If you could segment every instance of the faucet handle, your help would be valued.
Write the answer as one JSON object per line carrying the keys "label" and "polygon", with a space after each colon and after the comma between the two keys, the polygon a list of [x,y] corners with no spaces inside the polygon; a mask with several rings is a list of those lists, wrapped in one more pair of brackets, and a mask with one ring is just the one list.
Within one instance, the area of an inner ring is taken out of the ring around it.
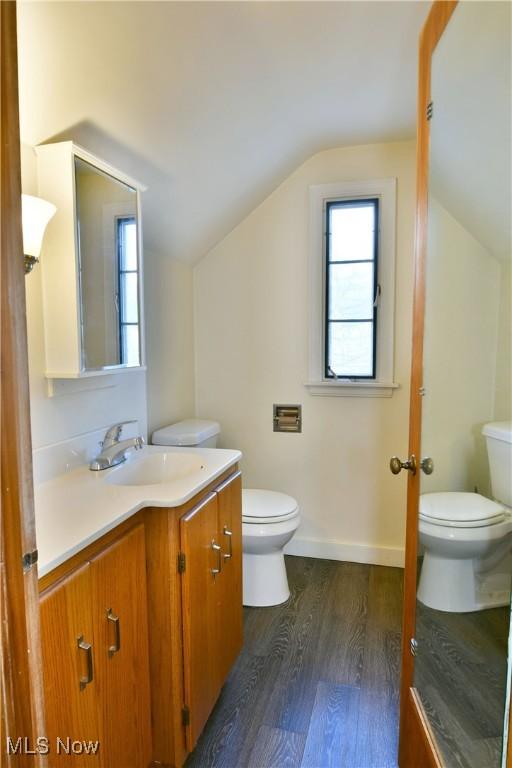
{"label": "faucet handle", "polygon": [[108,447],[119,441],[122,431],[123,427],[128,424],[137,423],[137,420],[133,419],[116,423],[109,428],[106,433],[102,445],[104,448]]}

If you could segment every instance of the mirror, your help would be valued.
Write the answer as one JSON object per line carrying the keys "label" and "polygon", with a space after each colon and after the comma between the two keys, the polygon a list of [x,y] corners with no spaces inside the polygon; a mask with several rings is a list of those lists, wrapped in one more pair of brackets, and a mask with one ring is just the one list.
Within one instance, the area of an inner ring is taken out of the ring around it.
{"label": "mirror", "polygon": [[510,112],[511,74],[510,5],[506,3],[458,3],[432,58],[431,95],[433,114],[430,124],[429,199],[426,283],[422,433],[422,456],[434,459],[434,473],[421,476],[416,640],[418,644],[414,681],[446,767],[495,768],[501,765],[507,692],[512,560],[511,398],[510,381],[511,359],[511,189]]}
{"label": "mirror", "polygon": [[141,365],[140,302],[140,269],[139,265],[137,191],[75,155],[74,156],[80,304],[81,366],[85,372],[120,366],[131,367]]}

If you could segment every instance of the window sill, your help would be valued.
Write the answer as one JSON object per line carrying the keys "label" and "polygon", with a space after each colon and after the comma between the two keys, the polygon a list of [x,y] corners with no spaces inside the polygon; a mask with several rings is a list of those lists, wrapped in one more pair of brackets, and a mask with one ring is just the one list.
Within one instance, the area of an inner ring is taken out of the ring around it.
{"label": "window sill", "polygon": [[305,385],[311,395],[321,396],[352,397],[392,397],[393,391],[401,386],[394,382],[368,381],[358,381],[340,380],[330,381],[324,380],[322,381],[306,382]]}

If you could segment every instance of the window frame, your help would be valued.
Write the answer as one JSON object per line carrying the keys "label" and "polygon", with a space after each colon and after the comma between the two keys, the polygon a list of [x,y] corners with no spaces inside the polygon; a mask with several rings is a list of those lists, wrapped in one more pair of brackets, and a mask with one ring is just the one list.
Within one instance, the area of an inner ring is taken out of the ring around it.
{"label": "window frame", "polygon": [[[305,385],[312,395],[389,397],[399,385],[394,382],[394,321],[395,299],[396,178],[385,178],[369,180],[340,182],[331,184],[314,185],[309,188],[310,209],[309,320],[309,378]],[[327,284],[326,279],[327,249],[327,205],[337,201],[379,199],[378,233],[379,247],[377,256],[378,262],[378,284],[380,288],[376,311],[377,325],[375,350],[376,358],[374,377],[336,378],[326,376],[326,318]]]}
{"label": "window frame", "polygon": [[[324,226],[325,234],[324,279],[324,286],[325,300],[323,304],[324,324],[324,346],[323,375],[325,380],[347,379],[353,382],[361,380],[376,380],[378,317],[377,307],[380,287],[378,274],[379,266],[379,246],[380,242],[379,229],[379,215],[380,199],[376,195],[370,198],[345,198],[326,201],[324,214],[325,218]],[[374,299],[372,315],[372,319],[355,319],[333,320],[329,315],[330,264],[340,264],[373,263],[373,295]],[[330,245],[331,241],[329,228],[330,224],[330,212],[332,208],[357,207],[358,203],[371,203],[374,210],[374,218],[375,224],[373,250],[373,259],[362,260],[330,261]],[[372,373],[368,375],[358,375],[352,376],[334,375],[335,371],[329,364],[329,324],[335,322],[372,322]],[[328,370],[333,371],[333,375],[329,375]]]}

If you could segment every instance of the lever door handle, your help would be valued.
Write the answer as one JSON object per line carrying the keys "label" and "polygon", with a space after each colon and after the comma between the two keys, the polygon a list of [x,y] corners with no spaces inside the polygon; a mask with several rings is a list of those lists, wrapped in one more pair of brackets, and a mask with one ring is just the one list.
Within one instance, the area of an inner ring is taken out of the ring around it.
{"label": "lever door handle", "polygon": [[87,660],[87,674],[79,679],[80,690],[83,691],[87,685],[93,681],[94,671],[93,667],[92,644],[84,641],[83,635],[80,635],[77,639],[77,647],[81,650],[85,651]]}
{"label": "lever door handle", "polygon": [[212,538],[211,547],[217,554],[218,559],[216,568],[211,568],[210,570],[214,577],[218,574],[220,574],[222,569],[222,549],[220,545],[216,543]]}
{"label": "lever door handle", "polygon": [[106,613],[107,621],[112,623],[114,625],[115,635],[115,643],[108,647],[108,653],[110,657],[114,656],[121,649],[120,626],[120,618],[113,613],[111,608],[109,608]]}
{"label": "lever door handle", "polygon": [[224,559],[224,560],[228,560],[232,558],[232,531],[230,531],[226,525],[223,528],[223,535],[228,537],[229,545],[229,551],[223,555]]}

